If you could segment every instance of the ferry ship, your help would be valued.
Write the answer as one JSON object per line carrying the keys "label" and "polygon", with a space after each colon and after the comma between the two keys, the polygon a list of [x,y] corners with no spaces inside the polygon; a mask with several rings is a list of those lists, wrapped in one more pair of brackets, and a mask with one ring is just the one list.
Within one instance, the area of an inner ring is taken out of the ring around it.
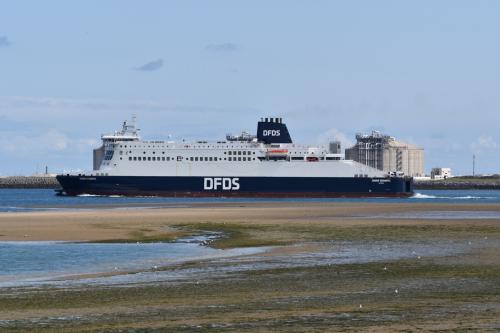
{"label": "ferry ship", "polygon": [[103,195],[189,197],[378,197],[405,197],[413,195],[413,179],[392,171],[388,174],[379,170],[351,160],[345,160],[342,154],[330,152],[328,146],[313,146],[294,143],[282,118],[263,118],[258,122],[256,136],[243,131],[240,135],[227,135],[224,140],[212,141],[177,142],[173,141],[143,140],[139,136],[134,117],[131,123],[125,121],[120,131],[102,135],[102,146],[94,150],[93,171],[58,175],[57,179],[61,185],[65,194],[72,196],[84,194]]}

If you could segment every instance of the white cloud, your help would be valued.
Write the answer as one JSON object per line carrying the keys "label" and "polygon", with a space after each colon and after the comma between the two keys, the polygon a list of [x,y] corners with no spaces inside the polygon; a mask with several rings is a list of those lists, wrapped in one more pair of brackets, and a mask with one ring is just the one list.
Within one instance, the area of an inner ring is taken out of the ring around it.
{"label": "white cloud", "polygon": [[322,133],[318,136],[317,141],[322,144],[326,144],[330,142],[331,141],[340,141],[341,143],[342,149],[348,148],[354,145],[354,141],[351,140],[348,135],[347,135],[341,131],[335,128],[332,128]]}
{"label": "white cloud", "polygon": [[88,152],[91,147],[95,147],[98,145],[98,141],[94,139],[88,139],[70,138],[66,134],[54,129],[48,129],[50,130],[37,135],[20,135],[10,131],[0,131],[0,152],[4,153],[10,156],[24,156],[32,154],[40,154],[58,152],[71,152],[75,151],[80,152]]}
{"label": "white cloud", "polygon": [[210,44],[206,45],[205,49],[209,51],[220,52],[233,52],[238,50],[239,48],[240,47],[236,44],[231,42],[226,42],[228,43]]}
{"label": "white cloud", "polygon": [[500,147],[498,143],[494,140],[492,136],[484,135],[482,135],[476,139],[471,145],[471,149],[474,151],[489,150],[498,149],[496,148]]}

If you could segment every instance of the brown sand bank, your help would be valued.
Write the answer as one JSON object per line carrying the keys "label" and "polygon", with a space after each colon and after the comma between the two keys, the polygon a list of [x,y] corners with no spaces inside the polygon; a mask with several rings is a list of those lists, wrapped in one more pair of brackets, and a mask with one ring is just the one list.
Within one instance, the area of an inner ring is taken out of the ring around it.
{"label": "brown sand bank", "polygon": [[500,219],[474,220],[399,219],[371,218],[369,217],[387,213],[430,211],[500,211],[500,206],[496,205],[457,204],[387,203],[306,203],[288,202],[286,203],[240,203],[176,205],[171,207],[127,209],[99,209],[64,211],[9,213],[0,213],[0,240],[56,240],[77,241],[132,240],[144,238],[171,239],[183,234],[176,226],[198,224],[236,224],[243,227],[259,225],[290,226],[318,226],[322,225],[337,226],[377,226],[434,225],[438,224],[449,225],[465,225],[472,224],[479,226],[498,225]]}

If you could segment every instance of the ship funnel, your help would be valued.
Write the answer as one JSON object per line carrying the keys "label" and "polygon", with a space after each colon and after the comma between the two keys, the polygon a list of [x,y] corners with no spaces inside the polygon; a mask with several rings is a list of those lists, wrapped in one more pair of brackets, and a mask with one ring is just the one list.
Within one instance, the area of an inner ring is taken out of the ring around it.
{"label": "ship funnel", "polygon": [[286,126],[282,121],[282,118],[263,118],[258,122],[257,133],[257,140],[266,144],[277,143],[292,143],[292,140]]}

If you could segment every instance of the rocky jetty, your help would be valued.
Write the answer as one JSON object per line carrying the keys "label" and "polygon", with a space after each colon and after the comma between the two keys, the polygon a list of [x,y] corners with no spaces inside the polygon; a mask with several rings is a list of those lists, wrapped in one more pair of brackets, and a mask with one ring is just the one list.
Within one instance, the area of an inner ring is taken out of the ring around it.
{"label": "rocky jetty", "polygon": [[53,189],[60,188],[60,186],[55,177],[55,176],[44,175],[40,176],[14,176],[0,177],[0,188],[40,188]]}
{"label": "rocky jetty", "polygon": [[493,190],[500,190],[500,176],[494,175],[496,176],[480,177],[457,177],[446,179],[439,180],[435,180],[415,181],[414,183],[415,189],[453,189],[460,190],[464,189]]}

